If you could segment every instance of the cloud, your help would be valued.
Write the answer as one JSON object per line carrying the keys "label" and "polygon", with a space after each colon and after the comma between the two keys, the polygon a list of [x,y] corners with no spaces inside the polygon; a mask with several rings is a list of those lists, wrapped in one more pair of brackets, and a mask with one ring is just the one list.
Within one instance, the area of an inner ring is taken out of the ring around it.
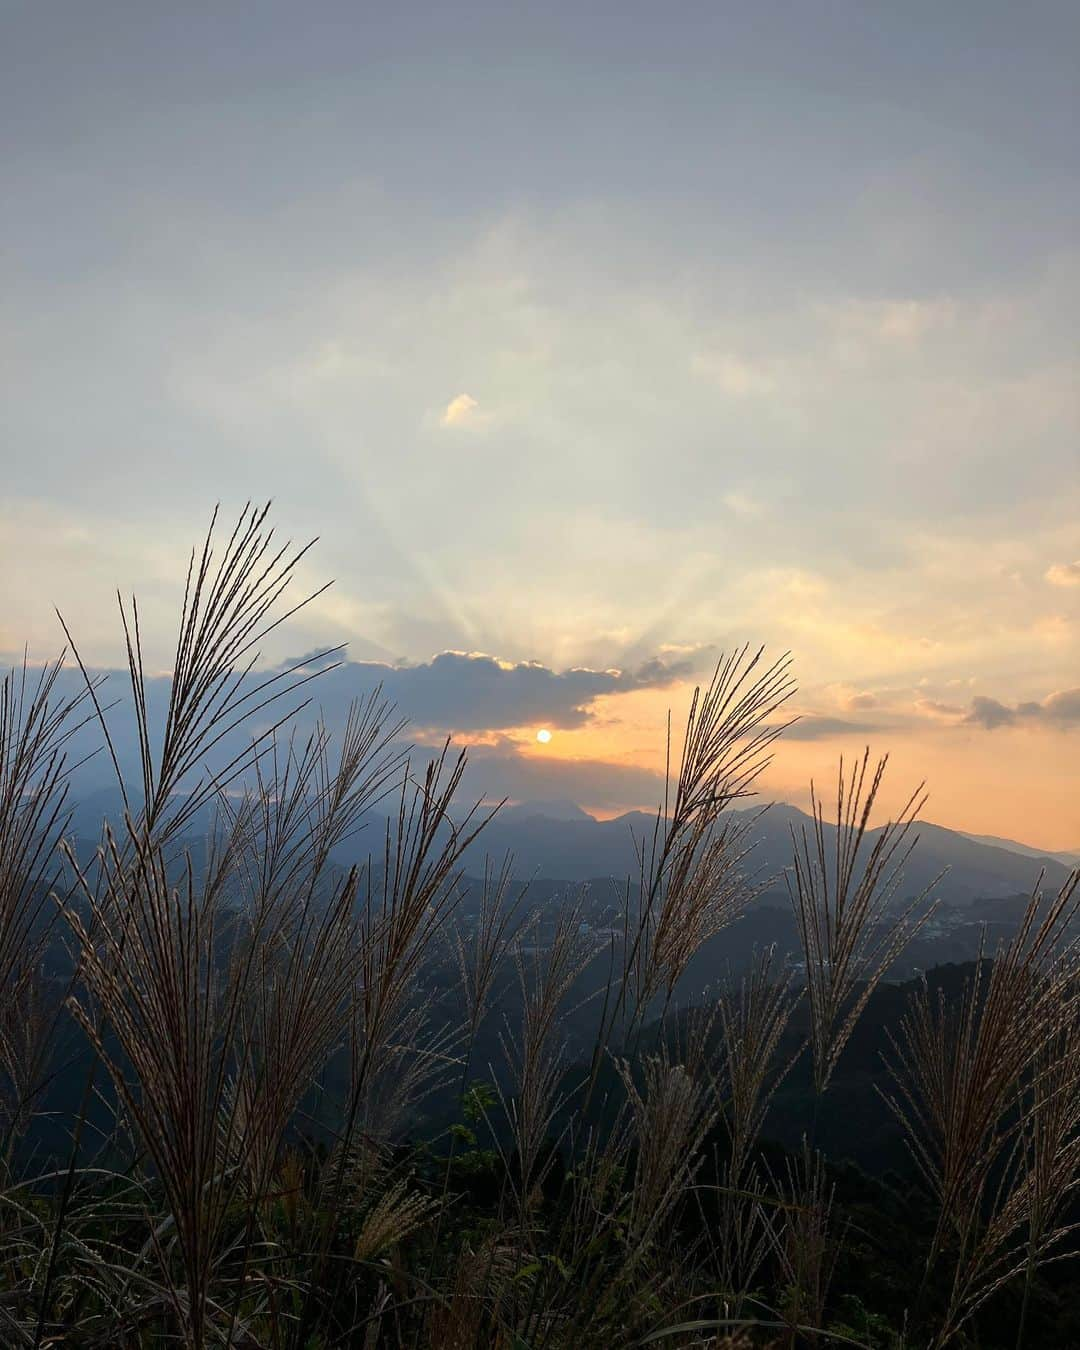
{"label": "cloud", "polygon": [[508,663],[486,654],[447,651],[427,662],[410,665],[392,665],[380,662],[347,662],[319,678],[314,693],[331,721],[343,714],[349,703],[381,685],[384,694],[415,726],[461,732],[503,730],[539,722],[565,729],[582,726],[592,717],[591,706],[598,698],[648,688],[662,688],[693,674],[698,666],[699,656],[654,657],[629,670],[574,668],[558,671],[537,662]]}
{"label": "cloud", "polygon": [[966,723],[978,725],[988,730],[1025,723],[1033,723],[1066,728],[1080,725],[1080,688],[1052,692],[1040,702],[1029,701],[1010,706],[991,697],[979,696],[973,698],[970,709],[962,720]]}
{"label": "cloud", "polygon": [[878,723],[856,722],[829,716],[803,715],[784,732],[784,739],[791,741],[813,741],[832,737],[853,735],[864,736],[882,729]]}
{"label": "cloud", "polygon": [[1080,725],[1080,688],[1054,692],[1045,699],[1041,705],[1042,715],[1050,720],[1066,725]]}
{"label": "cloud", "polygon": [[[242,687],[254,688],[276,669],[310,677],[301,691],[231,732],[214,750],[210,763],[217,769],[245,752],[254,733],[268,730],[276,719],[295,709],[296,718],[282,734],[286,739],[293,731],[304,741],[318,713],[332,738],[340,738],[350,707],[379,689],[395,710],[388,723],[407,718],[401,744],[438,745],[446,734],[485,734],[486,744],[472,744],[469,754],[486,764],[495,755],[499,772],[475,784],[488,794],[518,796],[567,796],[574,781],[581,780],[581,799],[598,807],[650,802],[656,797],[655,774],[617,763],[565,761],[566,769],[543,769],[532,762],[546,757],[520,756],[513,741],[500,734],[529,724],[568,729],[582,726],[593,718],[592,704],[601,697],[663,687],[694,674],[700,667],[702,651],[690,655],[654,657],[625,670],[576,668],[556,670],[536,662],[511,663],[477,653],[444,652],[423,663],[408,665],[374,661],[334,663],[335,657],[315,654],[245,677]],[[92,675],[105,677],[104,700],[112,707],[107,719],[119,762],[132,783],[138,775],[139,754],[126,671],[91,668]],[[154,736],[159,734],[169,701],[171,676],[164,674],[148,677],[145,696]],[[98,753],[80,771],[80,792],[109,784],[112,765]],[[79,730],[70,746],[72,762],[79,762],[99,748],[101,737],[93,724]],[[70,696],[83,686],[79,670],[68,667],[61,672],[56,697]],[[310,707],[298,709],[299,699],[310,696]]]}
{"label": "cloud", "polygon": [[948,327],[957,319],[957,307],[951,300],[931,301],[907,299],[895,299],[884,301],[847,301],[832,306],[827,316],[840,331],[888,344],[916,344],[929,334]]}
{"label": "cloud", "polygon": [[916,701],[916,710],[923,715],[944,720],[955,720],[964,717],[965,713],[962,707],[926,698],[921,698]]}
{"label": "cloud", "polygon": [[970,711],[964,716],[964,721],[982,726],[989,731],[1004,725],[1010,725],[1016,721],[1017,712],[994,698],[977,695],[972,701]]}
{"label": "cloud", "polygon": [[467,393],[461,393],[451,400],[446,407],[441,418],[441,426],[450,427],[460,426],[475,418],[475,411],[479,406],[478,401]]}
{"label": "cloud", "polygon": [[722,497],[722,501],[726,508],[735,516],[746,519],[758,519],[764,514],[764,505],[742,492],[734,491],[726,494]]}
{"label": "cloud", "polygon": [[1072,562],[1052,564],[1045,573],[1044,577],[1050,584],[1063,587],[1080,586],[1080,559]]}
{"label": "cloud", "polygon": [[691,362],[694,373],[715,385],[725,394],[737,399],[758,397],[772,393],[776,388],[776,379],[768,368],[762,363],[749,361],[734,354],[705,352],[695,355]]}

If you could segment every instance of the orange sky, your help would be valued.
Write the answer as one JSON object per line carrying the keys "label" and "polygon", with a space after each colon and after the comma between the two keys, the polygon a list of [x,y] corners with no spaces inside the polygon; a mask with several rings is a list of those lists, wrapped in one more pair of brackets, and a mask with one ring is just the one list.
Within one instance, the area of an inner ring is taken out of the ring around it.
{"label": "orange sky", "polygon": [[[904,722],[902,712],[891,729],[828,735],[808,741],[782,738],[775,747],[774,761],[759,780],[761,795],[806,807],[811,777],[821,787],[831,788],[841,754],[850,759],[869,745],[873,754],[889,753],[890,767],[880,801],[887,811],[899,805],[925,779],[930,798],[923,816],[937,823],[966,832],[998,835],[1052,850],[1080,849],[1080,792],[1078,788],[1075,734],[1043,728],[1003,727],[988,731],[976,726],[929,723],[912,709]],[[673,741],[676,755],[692,685],[598,700],[595,721],[580,729],[555,731],[546,746],[536,743],[536,727],[522,728],[512,736],[523,755],[564,761],[601,760],[662,771],[666,708],[673,709]],[[608,804],[592,808],[600,816],[617,815],[619,808]],[[806,705],[795,699],[792,706],[801,712]],[[643,805],[636,801],[621,804],[626,808]]]}

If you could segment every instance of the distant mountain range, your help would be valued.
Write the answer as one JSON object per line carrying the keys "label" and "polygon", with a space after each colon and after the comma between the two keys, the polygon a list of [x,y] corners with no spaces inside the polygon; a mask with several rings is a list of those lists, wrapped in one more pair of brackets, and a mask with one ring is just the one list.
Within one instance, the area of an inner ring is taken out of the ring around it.
{"label": "distant mountain range", "polygon": [[[514,855],[514,872],[518,877],[573,882],[611,876],[619,880],[638,875],[634,841],[650,837],[656,817],[636,810],[610,820],[597,820],[570,800],[547,800],[504,806],[462,858],[467,874],[482,876],[486,857],[500,859],[508,852]],[[927,822],[917,824],[918,844],[906,867],[901,895],[916,894],[945,874],[932,890],[935,896],[950,903],[966,905],[981,899],[996,899],[1031,892],[1043,871],[1043,890],[1057,889],[1063,884],[1075,859],[1069,853],[1046,855],[1033,847],[990,837],[974,837]],[[809,815],[780,802],[767,808],[749,808],[757,817],[750,834],[755,844],[746,864],[759,880],[782,890],[782,874],[791,861],[791,834],[812,826]],[[119,794],[113,788],[89,794],[76,805],[71,830],[86,842],[98,838],[103,817],[118,819],[121,814]],[[373,813],[365,827],[337,853],[337,860],[346,864],[381,846],[386,817]],[[827,840],[834,838],[834,827],[827,827]]]}
{"label": "distant mountain range", "polygon": [[[483,865],[484,854],[498,856],[512,851],[517,875],[574,881],[610,875],[621,878],[638,873],[633,841],[651,834],[655,817],[637,810],[609,820],[598,821],[571,802],[525,802],[501,810],[465,856],[465,868],[474,875]],[[1044,869],[1043,889],[1058,889],[1070,871],[1068,855],[1044,856],[1034,848],[980,840],[928,822],[917,823],[919,842],[906,868],[902,894],[916,894],[944,873],[933,894],[954,904],[966,904],[977,899],[1006,897],[1031,891]],[[748,808],[759,816],[751,832],[755,843],[747,865],[764,880],[780,876],[791,860],[791,832],[812,826],[811,817],[791,806],[778,802],[764,811],[759,807]],[[834,837],[834,829],[827,829],[827,838]]]}
{"label": "distant mountain range", "polygon": [[1040,859],[1049,858],[1060,862],[1068,868],[1080,864],[1080,847],[1062,851],[1046,851],[1006,838],[990,835],[967,834],[966,837],[976,842],[986,844],[1026,856]]}

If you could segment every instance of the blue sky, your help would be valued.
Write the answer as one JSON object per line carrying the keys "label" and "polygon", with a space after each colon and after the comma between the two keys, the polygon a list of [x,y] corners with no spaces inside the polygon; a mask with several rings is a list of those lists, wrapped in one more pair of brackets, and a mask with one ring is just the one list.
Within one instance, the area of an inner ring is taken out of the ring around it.
{"label": "blue sky", "polygon": [[[807,731],[779,758],[772,785],[786,796],[865,739],[895,752],[907,777],[928,775],[939,820],[1067,848],[1079,842],[1080,522],[1077,367],[1080,11],[1071,4],[345,5],[5,4],[0,104],[6,186],[0,262],[5,491],[0,506],[0,559],[7,581],[0,650],[53,650],[59,602],[96,663],[119,659],[112,588],[137,588],[154,660],[166,664],[182,559],[213,504],[272,496],[283,528],[322,537],[309,578],[338,580],[270,658],[347,640],[355,660],[426,669],[444,652],[485,653],[508,666],[636,671],[657,660],[679,677],[606,685],[542,752],[566,776],[624,771],[629,806],[662,737],[663,707],[685,703],[689,668],[743,639],[794,652]],[[537,760],[532,722],[484,726],[482,663],[457,662],[461,698],[431,706],[425,730],[479,732],[488,758]]]}

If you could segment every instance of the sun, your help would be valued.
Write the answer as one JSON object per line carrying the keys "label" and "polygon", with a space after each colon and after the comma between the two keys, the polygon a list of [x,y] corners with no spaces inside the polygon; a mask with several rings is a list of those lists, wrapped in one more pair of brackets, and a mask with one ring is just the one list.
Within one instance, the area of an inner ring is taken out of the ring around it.
{"label": "sun", "polygon": [[536,732],[536,740],[542,744],[546,744],[550,742],[552,737],[552,732],[544,727]]}

